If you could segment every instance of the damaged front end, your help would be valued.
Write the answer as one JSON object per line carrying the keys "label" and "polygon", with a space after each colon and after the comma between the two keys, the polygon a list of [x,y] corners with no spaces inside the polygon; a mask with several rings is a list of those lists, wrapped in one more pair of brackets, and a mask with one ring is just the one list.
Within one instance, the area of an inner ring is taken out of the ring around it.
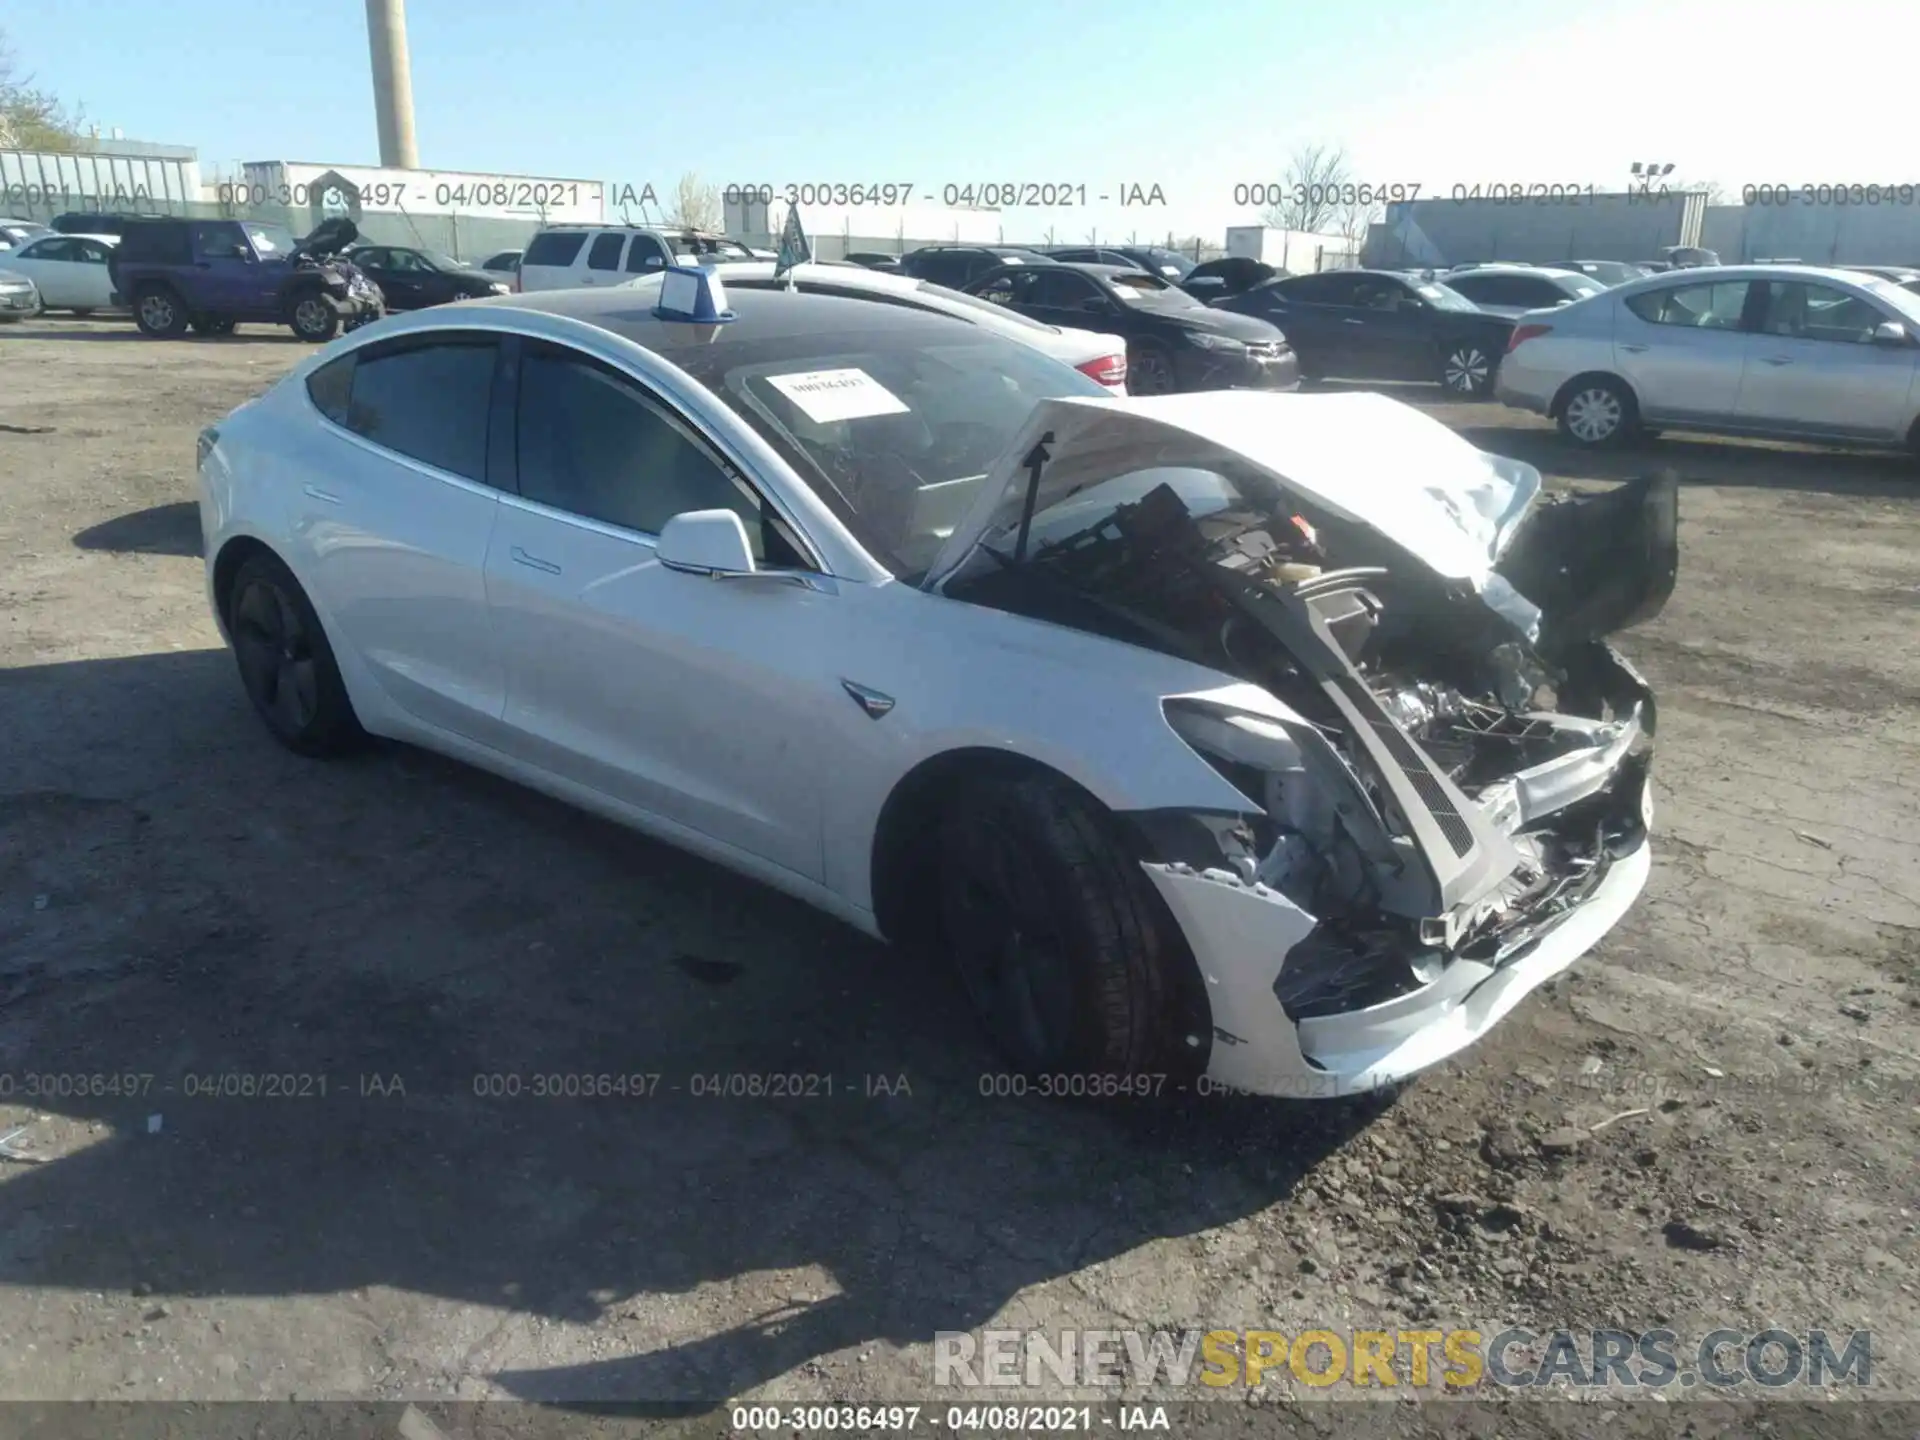
{"label": "damaged front end", "polygon": [[1469,1045],[1541,981],[1569,965],[1623,915],[1646,879],[1655,701],[1645,682],[1605,636],[1657,613],[1671,592],[1677,563],[1677,494],[1672,479],[1645,479],[1601,495],[1539,502],[1500,539],[1497,562],[1474,584],[1441,575],[1369,525],[1307,500],[1254,467],[1217,456],[1207,468],[1149,471],[1119,504],[1077,504],[1083,524],[1022,524],[1020,539],[953,578],[947,593],[1156,648],[1248,682],[1162,701],[1168,725],[1249,801],[1239,813],[1135,813],[1143,862],[1193,947],[1213,1010],[1208,1069],[1214,1081],[1263,1093],[1333,1095],[1394,1082]]}

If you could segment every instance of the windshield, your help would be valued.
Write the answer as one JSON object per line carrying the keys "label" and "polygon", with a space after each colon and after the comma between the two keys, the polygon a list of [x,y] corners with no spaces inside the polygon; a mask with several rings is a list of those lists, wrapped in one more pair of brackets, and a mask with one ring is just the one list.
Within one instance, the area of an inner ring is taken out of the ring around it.
{"label": "windshield", "polygon": [[243,227],[256,253],[263,258],[272,257],[284,257],[295,248],[295,239],[286,227],[276,224],[246,222]]}
{"label": "windshield", "polygon": [[1165,280],[1142,271],[1117,273],[1102,277],[1106,290],[1127,304],[1147,308],[1204,308],[1203,303],[1183,290],[1176,288]]}
{"label": "windshield", "polygon": [[1895,282],[1876,277],[1862,282],[1862,287],[1883,303],[1901,315],[1910,332],[1920,336],[1920,294]]}
{"label": "windshield", "polygon": [[1452,311],[1477,311],[1479,307],[1458,292],[1445,285],[1435,282],[1416,282],[1413,289],[1437,309]]}
{"label": "windshield", "polygon": [[1195,268],[1196,262],[1190,257],[1163,247],[1151,247],[1138,252],[1151,261],[1153,268],[1160,274],[1176,281],[1183,279]]}
{"label": "windshield", "polygon": [[881,560],[905,579],[923,574],[969,509],[986,474],[1041,399],[1077,396],[1106,398],[1104,386],[1025,345],[984,332],[936,341],[879,330],[774,339],[702,380],[793,463]]}

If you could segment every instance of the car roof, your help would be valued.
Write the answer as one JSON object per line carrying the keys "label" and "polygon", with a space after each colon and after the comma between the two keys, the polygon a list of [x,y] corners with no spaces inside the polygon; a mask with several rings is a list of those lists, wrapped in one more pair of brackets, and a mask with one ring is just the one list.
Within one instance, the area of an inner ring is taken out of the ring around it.
{"label": "car roof", "polygon": [[780,289],[744,288],[728,292],[727,301],[737,320],[716,327],[656,317],[652,293],[620,285],[604,290],[581,288],[529,292],[461,302],[461,307],[537,312],[583,322],[641,346],[677,364],[680,356],[704,355],[772,336],[820,335],[828,339],[850,330],[887,331],[905,345],[939,343],[978,330],[964,320],[931,308],[885,304],[849,296]]}
{"label": "car roof", "polygon": [[1692,284],[1761,279],[1804,280],[1815,277],[1842,283],[1861,284],[1864,280],[1876,278],[1843,266],[1798,264],[1794,263],[1679,267],[1643,277],[1617,289],[1623,290],[1659,282],[1681,281]]}

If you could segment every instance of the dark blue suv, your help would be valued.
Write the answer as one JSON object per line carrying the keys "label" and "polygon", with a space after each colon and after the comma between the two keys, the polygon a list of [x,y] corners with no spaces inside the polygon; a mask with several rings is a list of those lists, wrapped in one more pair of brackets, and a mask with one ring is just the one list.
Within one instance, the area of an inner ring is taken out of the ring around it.
{"label": "dark blue suv", "polygon": [[230,333],[239,322],[285,324],[301,339],[317,343],[382,316],[385,308],[379,289],[338,253],[357,238],[357,228],[345,219],[326,221],[301,242],[283,226],[265,222],[155,217],[128,224],[109,264],[115,290],[132,309],[140,330],[151,337],[176,338],[191,330],[210,335]]}

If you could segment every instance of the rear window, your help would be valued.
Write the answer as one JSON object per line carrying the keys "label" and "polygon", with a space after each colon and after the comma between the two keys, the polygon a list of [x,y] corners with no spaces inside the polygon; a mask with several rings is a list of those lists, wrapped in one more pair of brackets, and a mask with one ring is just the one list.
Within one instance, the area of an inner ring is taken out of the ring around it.
{"label": "rear window", "polygon": [[522,266],[545,266],[570,267],[585,246],[586,236],[584,232],[548,231],[535,236],[522,258]]}

